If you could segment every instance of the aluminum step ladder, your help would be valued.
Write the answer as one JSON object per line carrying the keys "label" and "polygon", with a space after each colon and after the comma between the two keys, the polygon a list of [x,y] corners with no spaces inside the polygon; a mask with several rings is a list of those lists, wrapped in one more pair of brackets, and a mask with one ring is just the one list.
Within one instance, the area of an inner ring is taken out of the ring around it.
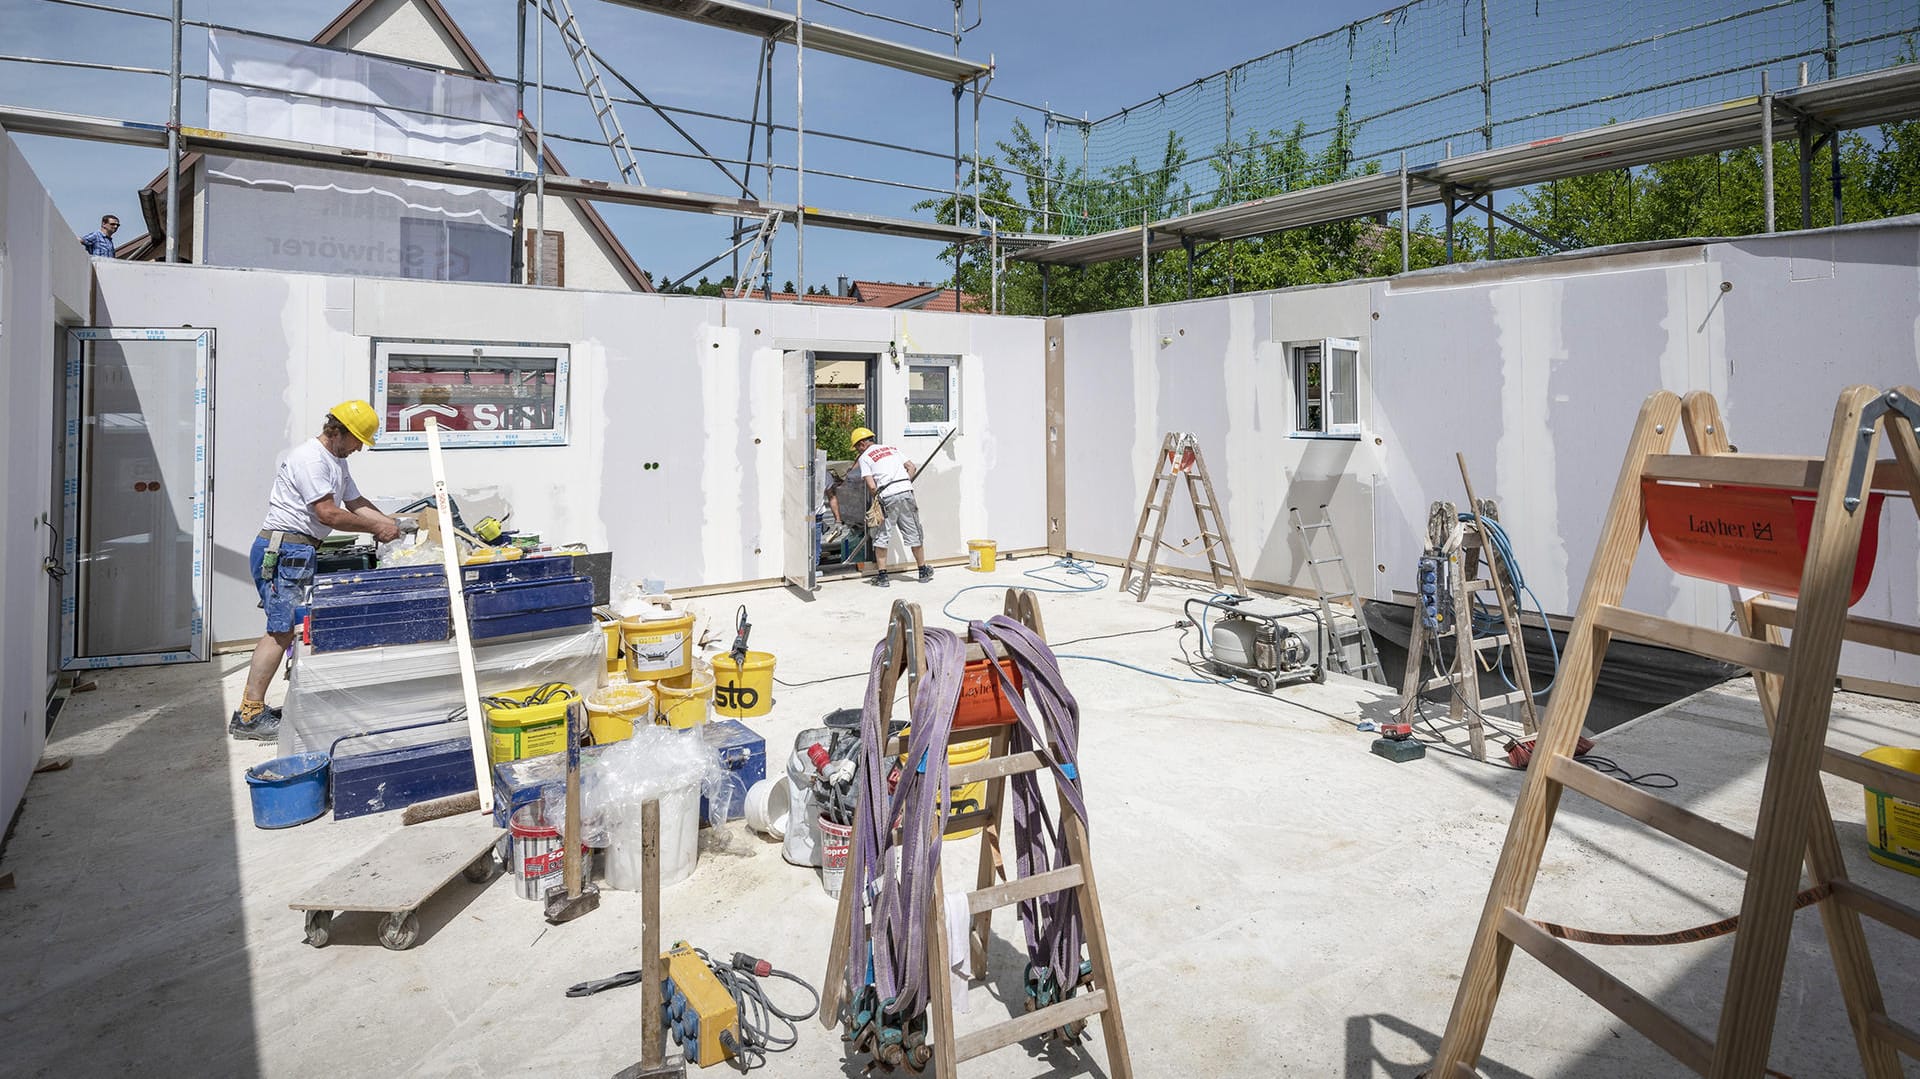
{"label": "aluminum step ladder", "polygon": [[[1356,587],[1328,509],[1324,504],[1319,509],[1319,521],[1308,522],[1297,506],[1289,506],[1289,513],[1294,529],[1301,539],[1302,549],[1326,627],[1332,666],[1343,673],[1383,684],[1387,682],[1374,641],[1358,599]],[[1344,629],[1334,615],[1333,600],[1344,601],[1352,611],[1352,627]],[[1332,565],[1338,570],[1340,591],[1330,593],[1322,576],[1321,566]],[[1328,536],[1332,552],[1329,557],[1316,552],[1314,537],[1323,532]],[[1358,665],[1350,664],[1347,657],[1347,645],[1358,639],[1362,659]]]}
{"label": "aluminum step ladder", "polygon": [[582,85],[605,141],[613,155],[621,179],[628,184],[643,185],[645,181],[601,76],[569,0],[543,0],[547,17],[554,22]]}
{"label": "aluminum step ladder", "polygon": [[[1224,521],[1195,434],[1172,431],[1165,436],[1123,572],[1120,590],[1134,594],[1137,602],[1145,600],[1151,585],[1161,547],[1183,552],[1192,542],[1202,541],[1214,586],[1241,596],[1249,595],[1226,533]],[[1166,543],[1163,538],[1177,477],[1184,477],[1200,534],[1180,544]],[[1149,518],[1154,522],[1149,533]]]}

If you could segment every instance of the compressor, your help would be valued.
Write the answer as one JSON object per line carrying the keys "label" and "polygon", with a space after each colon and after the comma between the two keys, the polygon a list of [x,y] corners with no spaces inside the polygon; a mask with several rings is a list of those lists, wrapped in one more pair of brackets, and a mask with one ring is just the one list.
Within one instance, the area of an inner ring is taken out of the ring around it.
{"label": "compressor", "polygon": [[[1203,629],[1200,636],[1200,659],[1211,671],[1237,678],[1244,677],[1264,691],[1300,681],[1324,682],[1325,628],[1317,611],[1307,608],[1278,613],[1248,610],[1243,607],[1250,599],[1230,596],[1211,599],[1192,598],[1185,602],[1186,618]],[[1283,617],[1310,616],[1315,626],[1311,636],[1303,635],[1282,622]]]}

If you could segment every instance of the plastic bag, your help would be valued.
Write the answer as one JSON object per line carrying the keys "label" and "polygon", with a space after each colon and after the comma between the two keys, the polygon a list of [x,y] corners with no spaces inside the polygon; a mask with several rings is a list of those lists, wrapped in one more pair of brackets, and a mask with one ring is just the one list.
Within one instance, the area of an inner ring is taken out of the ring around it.
{"label": "plastic bag", "polygon": [[[591,761],[582,759],[583,834],[590,846],[607,846],[613,832],[639,831],[643,803],[672,793],[699,791],[714,805],[713,819],[723,819],[722,811],[731,808],[730,774],[698,731],[680,731],[652,725],[636,725],[631,737],[601,748]],[[548,806],[547,820],[564,820],[564,806]],[[545,798],[555,796],[550,788]]]}

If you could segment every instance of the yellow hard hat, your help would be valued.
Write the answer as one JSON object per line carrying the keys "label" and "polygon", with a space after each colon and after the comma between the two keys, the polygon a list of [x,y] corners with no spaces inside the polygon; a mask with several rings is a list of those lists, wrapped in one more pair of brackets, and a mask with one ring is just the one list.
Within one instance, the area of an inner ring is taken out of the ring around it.
{"label": "yellow hard hat", "polygon": [[336,405],[327,414],[339,422],[364,445],[371,447],[374,443],[379,429],[379,417],[370,403],[362,399],[352,399]]}
{"label": "yellow hard hat", "polygon": [[876,439],[875,433],[870,429],[864,426],[855,428],[850,435],[850,443],[857,446],[862,440],[871,440]]}

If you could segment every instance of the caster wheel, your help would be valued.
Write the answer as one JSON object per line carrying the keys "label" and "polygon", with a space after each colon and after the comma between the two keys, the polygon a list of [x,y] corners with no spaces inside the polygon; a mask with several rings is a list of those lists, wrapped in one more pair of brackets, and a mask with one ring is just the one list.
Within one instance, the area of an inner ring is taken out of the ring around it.
{"label": "caster wheel", "polygon": [[463,876],[470,882],[477,884],[486,884],[498,878],[504,871],[499,849],[495,847],[464,869]]}
{"label": "caster wheel", "polygon": [[331,923],[333,916],[332,911],[306,911],[304,926],[305,934],[304,943],[315,948],[323,948],[329,943]]}
{"label": "caster wheel", "polygon": [[1262,674],[1258,678],[1257,683],[1259,688],[1264,692],[1272,692],[1275,687],[1275,680],[1270,676]]}
{"label": "caster wheel", "polygon": [[416,915],[410,911],[390,913],[382,922],[379,929],[380,944],[391,950],[400,951],[411,948],[417,939],[419,927]]}
{"label": "caster wheel", "polygon": [[1316,684],[1324,684],[1326,680],[1326,668],[1323,666],[1316,666],[1310,681]]}

